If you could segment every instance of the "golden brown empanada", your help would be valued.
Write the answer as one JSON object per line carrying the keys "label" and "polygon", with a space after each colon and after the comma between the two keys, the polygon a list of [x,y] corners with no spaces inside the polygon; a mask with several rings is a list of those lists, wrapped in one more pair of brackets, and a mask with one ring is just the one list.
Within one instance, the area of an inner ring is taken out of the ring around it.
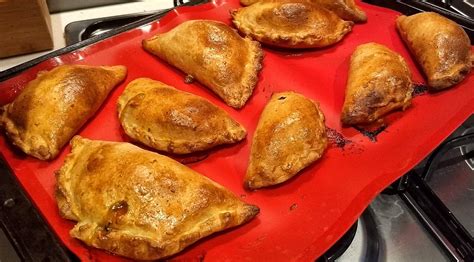
{"label": "golden brown empanada", "polygon": [[48,72],[40,72],[37,77],[29,83],[13,102],[4,106],[0,110],[0,125],[4,127],[6,134],[12,142],[27,154],[43,160],[54,159],[61,149],[88,120],[94,115],[113,88],[126,77],[126,66],[114,66],[110,67],[104,66],[63,65],[55,68]]}
{"label": "golden brown empanada", "polygon": [[399,108],[403,110],[410,105],[412,96],[413,88],[411,77],[411,73],[404,59],[399,55],[385,46],[375,43],[369,43],[358,46],[351,57],[345,100],[342,112],[341,119],[342,123],[346,125],[365,124],[371,123],[388,113]]}
{"label": "golden brown empanada", "polygon": [[[308,2],[312,3],[316,5],[320,5],[332,11],[342,19],[351,21],[356,22],[365,22],[367,19],[365,12],[360,9],[355,3],[354,0],[305,0]],[[293,1],[291,0],[240,0],[241,4],[245,6],[251,5],[257,2],[274,2]]]}
{"label": "golden brown empanada", "polygon": [[118,112],[121,124],[128,136],[158,150],[179,154],[184,154],[208,149],[217,145],[236,143],[246,137],[246,130],[223,110],[219,108],[204,98],[173,88],[160,82],[145,78],[141,78],[133,81],[128,85],[118,101]]}
{"label": "golden brown empanada", "polygon": [[247,7],[232,11],[233,23],[242,33],[268,45],[286,48],[319,48],[328,46],[339,42],[345,35],[351,31],[353,22],[344,21],[332,12],[322,7],[303,1],[292,1],[290,2],[259,2]]}
{"label": "golden brown empanada", "polygon": [[427,77],[428,86],[434,90],[438,90],[450,87],[463,80],[470,71],[474,61],[474,57],[471,53],[470,39],[461,27],[454,22],[436,13],[428,12],[416,14],[411,16],[400,16],[397,20],[397,26],[399,33]]}
{"label": "golden brown empanada", "polygon": [[367,21],[367,17],[364,11],[363,11],[356,5],[354,0],[309,0],[315,4],[320,4],[326,8],[336,13],[340,17],[345,20],[353,21],[354,22],[359,23]]}
{"label": "golden brown empanada", "polygon": [[80,239],[88,245],[109,251],[116,254],[139,260],[153,260],[169,256],[179,252],[191,244],[213,233],[245,223],[258,214],[260,208],[240,201],[232,192],[185,166],[167,157],[140,148],[128,143],[97,141],[76,137],[71,141],[72,151],[57,174],[57,187],[56,196],[61,216],[78,222],[70,232],[71,236]]}
{"label": "golden brown empanada", "polygon": [[292,92],[284,92],[274,94],[262,113],[255,132],[251,149],[250,160],[245,179],[245,184],[247,188],[254,189],[281,183],[289,179],[295,175],[301,170],[309,165],[321,157],[327,145],[327,140],[324,115],[320,109],[318,104],[300,94]]}
{"label": "golden brown empanada", "polygon": [[209,88],[226,102],[230,106],[236,108],[242,108],[251,95],[258,79],[257,75],[261,67],[261,61],[263,57],[263,53],[258,42],[253,41],[248,38],[243,38],[230,27],[220,22],[207,20],[190,20],[182,23],[167,33],[160,34],[143,41],[143,47],[148,51],[176,67]]}

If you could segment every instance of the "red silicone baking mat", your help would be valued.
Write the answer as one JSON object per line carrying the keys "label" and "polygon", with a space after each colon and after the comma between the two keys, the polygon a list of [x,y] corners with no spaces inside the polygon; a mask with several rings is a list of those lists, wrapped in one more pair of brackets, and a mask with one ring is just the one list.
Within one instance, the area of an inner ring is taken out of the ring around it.
{"label": "red silicone baking mat", "polygon": [[[298,51],[273,50],[265,48],[264,66],[252,97],[243,109],[235,110],[227,106],[211,92],[197,83],[184,84],[184,74],[149,54],[141,48],[141,41],[157,33],[168,31],[185,20],[196,19],[214,19],[230,24],[229,10],[240,6],[237,0],[218,0],[212,3],[199,6],[178,8],[160,21],[142,26],[92,45],[46,61],[0,84],[0,96],[2,103],[11,101],[27,82],[35,77],[38,71],[52,68],[59,64],[69,63],[95,65],[124,65],[128,67],[128,75],[125,81],[113,91],[97,115],[81,130],[80,135],[88,138],[115,141],[129,141],[121,130],[116,111],[117,98],[130,81],[139,77],[149,77],[206,98],[227,111],[248,129],[247,139],[241,143],[211,151],[206,159],[188,166],[228,188],[244,200],[261,207],[261,213],[249,223],[238,228],[211,236],[184,250],[174,259],[193,260],[258,260],[286,261],[291,260],[311,261],[328,249],[354,222],[375,196],[392,182],[412,168],[430,152],[470,115],[474,112],[474,78],[472,74],[458,86],[442,92],[414,97],[412,106],[404,112],[393,114],[386,130],[379,135],[376,142],[371,141],[353,128],[342,128],[339,119],[344,97],[350,55],[358,45],[369,42],[381,43],[400,53],[407,60],[416,82],[423,83],[421,75],[396,32],[395,19],[399,14],[391,10],[359,3],[367,13],[368,23],[355,25],[352,32],[342,41],[332,47],[320,50]],[[327,126],[336,130],[352,142],[343,148],[331,146],[322,158],[289,182],[277,187],[251,192],[245,191],[242,184],[248,161],[250,145],[259,116],[272,92],[294,90],[320,102],[327,119]],[[108,260],[114,257],[102,251],[87,247],[67,234],[75,223],[60,218],[54,197],[55,170],[59,169],[71,147],[66,147],[58,158],[50,162],[39,161],[13,150],[2,137],[0,144],[2,153],[22,185],[44,217],[66,246],[83,260]]]}

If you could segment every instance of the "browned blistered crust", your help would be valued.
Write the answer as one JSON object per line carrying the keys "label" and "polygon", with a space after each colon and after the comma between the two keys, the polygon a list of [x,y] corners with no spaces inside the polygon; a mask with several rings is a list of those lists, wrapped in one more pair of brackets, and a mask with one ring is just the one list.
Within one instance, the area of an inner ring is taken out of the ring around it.
{"label": "browned blistered crust", "polygon": [[93,141],[76,136],[71,142],[73,151],[67,157],[64,164],[57,173],[57,184],[56,197],[61,216],[78,222],[70,232],[71,236],[79,239],[89,246],[107,250],[112,253],[139,260],[153,260],[167,257],[179,252],[189,245],[213,233],[243,224],[256,216],[259,211],[258,207],[244,203],[230,191],[187,167],[167,157],[137,147],[128,143]]}
{"label": "browned blistered crust", "polygon": [[[328,9],[332,11],[341,18],[348,21],[352,21],[358,23],[362,23],[367,21],[367,17],[364,11],[363,11],[356,5],[354,0],[305,0],[306,2],[321,6]],[[251,5],[257,2],[292,2],[296,0],[240,0],[241,4],[245,6]]]}
{"label": "browned blistered crust", "polygon": [[251,37],[256,40],[271,46],[287,48],[320,48],[335,44],[341,40],[345,35],[351,31],[353,22],[342,20],[332,12],[322,7],[300,0],[295,0],[290,2],[259,2],[250,6],[231,11],[232,20],[234,24],[243,34]]}
{"label": "browned blistered crust", "polygon": [[17,146],[27,154],[43,160],[47,160],[55,158],[61,149],[80,128],[94,115],[113,88],[125,78],[127,69],[123,66],[106,67],[75,65],[61,65],[48,72],[40,72],[35,80],[30,81],[24,89],[13,102],[2,107],[0,111],[0,124],[5,130],[7,137]]}
{"label": "browned blistered crust", "polygon": [[410,16],[400,16],[397,20],[397,28],[401,37],[404,41],[422,69],[427,79],[428,86],[433,90],[441,90],[452,86],[463,80],[470,73],[474,60],[474,56],[471,50],[470,39],[460,25],[436,13],[428,12],[417,14]]}
{"label": "browned blistered crust", "polygon": [[249,164],[244,183],[247,188],[254,189],[279,184],[293,177],[303,169],[320,158],[327,147],[327,139],[325,123],[325,118],[317,103],[295,92],[283,92],[274,94],[269,102],[265,107],[261,115],[253,138]]}
{"label": "browned blistered crust", "polygon": [[223,110],[205,99],[187,92],[181,91],[157,81],[146,78],[139,78],[129,83],[118,100],[117,104],[119,119],[126,134],[133,139],[158,150],[179,154],[185,154],[208,149],[218,145],[235,143],[245,138],[246,134],[244,127],[234,120]]}
{"label": "browned blistered crust", "polygon": [[182,23],[167,33],[160,34],[142,42],[144,49],[178,68],[210,89],[226,102],[230,106],[238,109],[243,107],[252,94],[258,80],[258,73],[262,67],[263,52],[258,42],[253,41],[249,38],[243,38],[231,28],[225,24],[220,22],[207,20],[190,20]]}
{"label": "browned blistered crust", "polygon": [[367,124],[371,123],[379,119],[388,113],[398,109],[405,110],[411,103],[413,88],[414,87],[411,78],[411,73],[403,57],[386,47],[380,44],[374,43],[369,43],[358,46],[351,57],[345,100],[342,111],[341,118],[342,123],[346,125]]}

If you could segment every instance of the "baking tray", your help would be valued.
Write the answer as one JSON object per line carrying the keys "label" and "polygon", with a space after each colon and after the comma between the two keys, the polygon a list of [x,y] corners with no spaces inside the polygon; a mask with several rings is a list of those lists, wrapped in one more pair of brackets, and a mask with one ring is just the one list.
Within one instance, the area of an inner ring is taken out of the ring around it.
{"label": "baking tray", "polygon": [[[332,245],[354,222],[375,196],[391,183],[409,170],[425,157],[474,111],[473,74],[459,85],[443,92],[416,96],[408,110],[390,115],[387,128],[373,141],[353,128],[342,128],[339,121],[344,95],[350,56],[357,45],[373,41],[385,44],[405,57],[417,83],[422,84],[423,78],[394,29],[398,12],[358,2],[368,15],[369,20],[366,24],[356,25],[351,33],[337,45],[322,50],[298,51],[284,51],[265,48],[264,66],[257,86],[252,97],[243,109],[235,110],[227,106],[208,90],[197,83],[184,84],[184,74],[144,51],[141,47],[141,40],[169,30],[185,20],[206,18],[230,23],[229,10],[240,6],[236,0],[218,0],[205,5],[178,8],[157,22],[141,21],[135,28],[93,44],[79,48],[64,49],[63,54],[41,61],[27,69],[14,69],[0,75],[5,81],[0,84],[0,103],[10,102],[26,83],[34,78],[37,72],[65,63],[100,65],[124,64],[129,68],[127,80],[113,91],[97,115],[80,131],[80,135],[93,139],[128,141],[121,130],[115,110],[117,98],[129,82],[138,77],[148,77],[159,80],[183,90],[205,97],[224,109],[248,129],[248,138],[239,144],[210,151],[207,159],[188,165],[193,169],[224,185],[246,201],[260,206],[261,212],[257,218],[238,228],[214,235],[191,246],[173,259],[240,260],[270,259],[276,261],[299,260],[314,260]],[[247,166],[251,140],[261,111],[273,92],[295,90],[319,102],[327,118],[326,125],[352,142],[343,146],[334,144],[327,151],[323,158],[283,185],[253,192],[245,191],[241,185]],[[119,259],[99,250],[88,248],[67,234],[75,223],[60,218],[54,197],[54,172],[61,166],[70,147],[66,147],[55,161],[44,162],[26,156],[11,147],[2,136],[0,146],[3,155],[16,177],[54,231],[68,248],[83,260],[102,260]]]}

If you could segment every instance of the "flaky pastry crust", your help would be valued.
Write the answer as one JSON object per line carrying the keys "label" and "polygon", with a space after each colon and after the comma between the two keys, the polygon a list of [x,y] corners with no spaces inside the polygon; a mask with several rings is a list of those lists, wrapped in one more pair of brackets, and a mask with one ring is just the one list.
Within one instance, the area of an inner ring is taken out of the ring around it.
{"label": "flaky pastry crust", "polygon": [[90,140],[75,136],[71,141],[72,151],[57,174],[57,184],[56,197],[61,216],[78,222],[70,232],[72,237],[79,239],[88,245],[137,260],[151,260],[163,258],[177,253],[198,240],[219,231],[237,226],[250,220],[259,212],[258,207],[241,202],[232,192],[185,166],[165,156],[138,148],[133,144]]}
{"label": "flaky pastry crust", "polygon": [[380,44],[374,43],[369,43],[358,46],[351,57],[345,100],[342,111],[341,120],[344,125],[368,124],[374,122],[390,112],[399,109],[404,110],[410,105],[413,91],[413,84],[411,78],[411,73],[403,57],[386,47]]}
{"label": "flaky pastry crust", "polygon": [[427,79],[428,86],[433,90],[441,90],[452,86],[463,80],[470,72],[474,62],[474,56],[471,50],[470,39],[460,25],[436,13],[428,12],[408,16],[400,16],[397,20],[397,28],[401,37],[404,41],[422,69]]}
{"label": "flaky pastry crust", "polygon": [[320,48],[335,44],[341,40],[345,35],[351,31],[353,23],[349,21],[344,21],[332,12],[322,7],[311,4],[305,1],[293,1],[289,2],[258,2],[250,6],[231,11],[234,25],[244,34],[251,37],[256,40],[271,46],[287,48]]}
{"label": "flaky pastry crust", "polygon": [[54,159],[59,153],[61,149],[90,118],[94,115],[113,88],[125,78],[127,69],[123,66],[116,66],[108,67],[76,65],[61,65],[47,72],[40,72],[35,80],[30,81],[14,101],[0,108],[0,124],[5,130],[8,138],[25,153],[42,160]]}
{"label": "flaky pastry crust", "polygon": [[[363,11],[356,5],[354,0],[305,0],[306,2],[315,4],[316,5],[321,6],[328,9],[332,11],[341,18],[345,20],[352,21],[357,23],[361,23],[367,21],[367,17],[364,11]],[[295,0],[240,0],[241,4],[245,6],[251,5],[257,2],[290,2]]]}
{"label": "flaky pastry crust", "polygon": [[327,145],[327,140],[325,122],[324,116],[317,103],[295,92],[282,92],[273,95],[261,114],[257,127],[255,131],[252,144],[249,164],[244,183],[247,188],[254,189],[278,184],[288,180],[309,165],[321,157]]}
{"label": "flaky pastry crust", "polygon": [[185,154],[208,149],[218,145],[235,143],[245,138],[246,130],[237,122],[230,117],[226,112],[205,99],[187,92],[181,91],[157,81],[145,78],[140,78],[130,82],[118,100],[118,112],[120,121],[127,135],[133,139],[158,150],[179,154]]}
{"label": "flaky pastry crust", "polygon": [[224,23],[208,20],[190,20],[182,23],[167,33],[159,34],[143,42],[143,46],[146,50],[178,68],[210,89],[223,99],[226,104],[237,109],[243,107],[251,95],[258,81],[258,73],[261,69],[261,62],[263,58],[263,52],[258,42],[253,41],[249,38],[243,38],[231,28]]}

